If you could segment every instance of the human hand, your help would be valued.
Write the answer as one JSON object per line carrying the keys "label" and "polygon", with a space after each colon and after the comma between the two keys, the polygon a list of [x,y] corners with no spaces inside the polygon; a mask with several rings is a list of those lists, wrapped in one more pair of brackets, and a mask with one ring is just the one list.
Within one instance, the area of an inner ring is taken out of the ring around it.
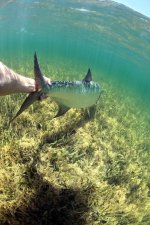
{"label": "human hand", "polygon": [[[50,78],[46,77],[47,76],[43,76],[45,83],[50,86],[51,84],[52,86]],[[36,91],[40,90],[42,88],[38,83],[37,85],[35,81],[35,87]]]}
{"label": "human hand", "polygon": [[[42,87],[38,87],[38,89],[34,79],[26,77],[16,73],[1,62],[0,63],[0,95],[7,95],[15,93],[29,93],[34,92],[41,88]],[[44,77],[45,81],[50,85],[51,85],[50,79],[46,77]]]}

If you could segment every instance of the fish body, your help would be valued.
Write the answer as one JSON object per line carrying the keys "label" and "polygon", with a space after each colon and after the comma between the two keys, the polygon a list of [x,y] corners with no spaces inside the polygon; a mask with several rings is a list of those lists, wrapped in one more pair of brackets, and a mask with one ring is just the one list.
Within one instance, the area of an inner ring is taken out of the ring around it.
{"label": "fish body", "polygon": [[100,92],[100,87],[98,83],[92,82],[92,81],[88,83],[84,81],[73,81],[75,82],[67,81],[55,81],[50,83],[52,84],[50,85],[48,90],[48,94],[53,100],[59,104],[62,104],[70,108],[84,108],[89,107],[95,104],[99,96]]}
{"label": "fish body", "polygon": [[87,108],[92,109],[92,113],[93,111],[93,107],[95,107],[100,95],[101,89],[100,85],[96,82],[92,82],[92,77],[91,70],[89,69],[85,77],[82,81],[53,81],[49,83],[45,80],[40,68],[37,57],[36,53],[35,52],[34,59],[34,68],[35,80],[37,88],[37,91],[33,93],[29,94],[29,95],[25,100],[21,106],[15,117],[9,122],[11,122],[18,116],[27,108],[37,100],[41,99],[46,96],[50,96],[58,105],[59,109],[57,114],[55,117],[61,116],[62,115],[67,112],[70,108]]}

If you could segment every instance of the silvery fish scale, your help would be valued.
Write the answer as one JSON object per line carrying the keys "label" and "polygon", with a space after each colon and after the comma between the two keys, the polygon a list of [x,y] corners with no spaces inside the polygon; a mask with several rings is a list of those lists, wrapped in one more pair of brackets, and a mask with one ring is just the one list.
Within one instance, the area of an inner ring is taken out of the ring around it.
{"label": "silvery fish scale", "polygon": [[69,108],[84,108],[89,107],[95,104],[98,99],[100,92],[100,86],[99,84],[92,81],[88,82],[82,81],[73,81],[75,82],[67,81],[54,81],[50,87],[49,85],[49,88],[48,95],[58,103],[68,107]]}

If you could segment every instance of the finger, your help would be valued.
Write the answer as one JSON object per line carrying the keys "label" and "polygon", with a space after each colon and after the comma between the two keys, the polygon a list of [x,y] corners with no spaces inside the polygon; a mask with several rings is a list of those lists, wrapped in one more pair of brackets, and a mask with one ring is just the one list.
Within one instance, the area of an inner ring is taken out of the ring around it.
{"label": "finger", "polygon": [[51,81],[50,78],[48,78],[44,76],[44,78],[45,82],[49,85],[51,85]]}

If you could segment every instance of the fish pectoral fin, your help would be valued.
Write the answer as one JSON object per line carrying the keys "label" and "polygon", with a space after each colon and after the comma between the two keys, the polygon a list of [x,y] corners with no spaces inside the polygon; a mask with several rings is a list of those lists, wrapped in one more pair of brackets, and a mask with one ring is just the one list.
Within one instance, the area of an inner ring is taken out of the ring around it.
{"label": "fish pectoral fin", "polygon": [[54,118],[64,115],[70,108],[61,104],[58,104],[59,109],[57,114]]}

